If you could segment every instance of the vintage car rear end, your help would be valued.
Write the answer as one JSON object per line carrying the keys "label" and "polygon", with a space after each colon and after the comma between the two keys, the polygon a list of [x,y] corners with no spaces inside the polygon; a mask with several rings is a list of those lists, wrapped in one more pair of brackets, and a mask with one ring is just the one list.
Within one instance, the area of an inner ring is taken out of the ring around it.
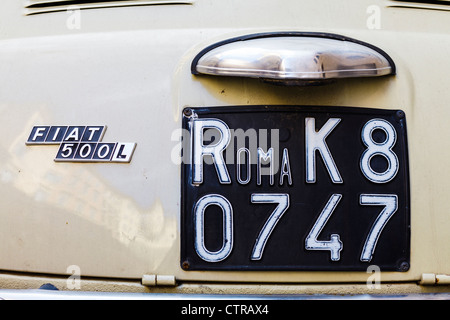
{"label": "vintage car rear end", "polygon": [[449,293],[450,258],[449,151],[450,86],[448,57],[450,53],[450,2],[358,1],[218,1],[206,0],[184,1],[102,1],[2,0],[0,6],[0,167],[0,296],[4,297],[50,283],[62,292],[148,293],[148,298],[159,294],[276,295],[409,295]]}

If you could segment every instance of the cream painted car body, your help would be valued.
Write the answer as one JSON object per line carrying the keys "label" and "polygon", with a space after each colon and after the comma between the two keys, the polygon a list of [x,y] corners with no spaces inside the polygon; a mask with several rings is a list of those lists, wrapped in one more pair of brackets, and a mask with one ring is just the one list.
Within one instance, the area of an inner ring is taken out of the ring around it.
{"label": "cream painted car body", "polygon": [[[450,126],[449,89],[450,14],[448,5],[416,5],[393,1],[268,1],[223,1],[201,0],[185,4],[129,6],[80,11],[72,7],[57,12],[26,15],[25,1],[3,0],[0,5],[0,106],[1,110],[0,163],[0,250],[1,288],[37,288],[43,281],[55,283],[60,289],[69,289],[67,278],[74,274],[81,275],[81,290],[199,293],[203,292],[250,293],[399,293],[448,291],[448,287],[418,285],[424,274],[450,275],[450,227],[448,194],[450,175],[448,168]],[[348,106],[404,110],[407,118],[411,193],[411,268],[406,272],[382,272],[382,289],[371,291],[366,285],[369,276],[366,272],[184,271],[180,266],[180,165],[174,161],[183,107],[254,105],[262,104]],[[316,87],[276,86],[251,79],[192,76],[190,68],[192,60],[199,51],[216,42],[246,34],[281,31],[324,32],[342,35],[369,43],[387,52],[397,65],[396,76],[371,79],[345,79],[329,85]],[[100,163],[58,163],[53,161],[58,148],[53,146],[29,146],[25,144],[32,128],[37,125],[107,125],[103,141],[124,141],[137,143],[132,160],[126,164]],[[154,276],[170,280],[167,287],[149,287],[142,284],[141,279]]]}

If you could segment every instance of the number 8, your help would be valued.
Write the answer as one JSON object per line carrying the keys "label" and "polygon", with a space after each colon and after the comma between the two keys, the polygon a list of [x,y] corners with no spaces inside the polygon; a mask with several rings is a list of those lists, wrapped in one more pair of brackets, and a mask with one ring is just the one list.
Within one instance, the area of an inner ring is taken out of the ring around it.
{"label": "number 8", "polygon": [[[363,143],[367,146],[367,148],[362,155],[360,165],[361,170],[367,179],[375,183],[385,183],[391,181],[397,174],[399,167],[399,163],[397,155],[392,150],[396,142],[397,136],[395,129],[390,123],[382,119],[372,119],[365,124],[362,130],[362,134],[361,135]],[[377,172],[371,168],[371,159],[377,155],[383,156],[388,161],[388,168],[383,172]],[[386,135],[386,140],[380,143],[374,141],[372,134],[377,129],[384,131]]]}

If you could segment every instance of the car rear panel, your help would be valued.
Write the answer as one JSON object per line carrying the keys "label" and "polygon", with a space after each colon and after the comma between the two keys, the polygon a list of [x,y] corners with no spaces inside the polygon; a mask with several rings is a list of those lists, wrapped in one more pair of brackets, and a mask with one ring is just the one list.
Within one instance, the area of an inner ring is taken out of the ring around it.
{"label": "car rear panel", "polygon": [[[373,5],[373,1],[288,1],[281,5],[273,1],[214,1],[198,0],[190,4],[131,6],[80,11],[72,7],[58,12],[27,15],[22,1],[6,0],[0,6],[0,126],[0,195],[1,216],[0,231],[0,268],[6,272],[22,272],[26,275],[41,274],[68,277],[76,267],[82,277],[139,280],[145,275],[173,276],[179,284],[196,282],[236,284],[236,292],[243,292],[239,283],[268,284],[314,284],[365,283],[370,275],[364,271],[188,271],[181,268],[181,168],[179,152],[183,108],[256,106],[261,105],[347,107],[403,110],[406,116],[409,158],[411,242],[409,270],[401,272],[382,272],[382,283],[419,282],[423,274],[450,274],[450,221],[447,214],[450,210],[447,194],[450,175],[446,159],[450,157],[448,120],[450,113],[447,103],[450,99],[447,60],[450,50],[448,5],[436,10],[397,7],[404,2],[386,1]],[[217,42],[249,34],[286,31],[332,33],[363,41],[384,50],[395,62],[396,74],[388,77],[360,79],[344,79],[322,86],[279,86],[253,79],[191,75],[191,62],[200,51]],[[59,145],[26,145],[34,126],[106,126],[102,142],[136,144],[131,160],[125,163],[103,162],[55,162]]]}

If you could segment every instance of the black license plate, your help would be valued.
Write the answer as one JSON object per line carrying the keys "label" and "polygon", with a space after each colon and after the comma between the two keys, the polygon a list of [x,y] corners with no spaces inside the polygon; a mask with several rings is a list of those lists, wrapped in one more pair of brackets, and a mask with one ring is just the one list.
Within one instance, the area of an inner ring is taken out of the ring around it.
{"label": "black license plate", "polygon": [[410,223],[408,158],[405,115],[403,111],[344,107],[260,106],[246,107],[187,108],[183,112],[183,127],[181,193],[181,267],[185,270],[365,270],[373,264],[386,271],[408,271],[410,261]]}

